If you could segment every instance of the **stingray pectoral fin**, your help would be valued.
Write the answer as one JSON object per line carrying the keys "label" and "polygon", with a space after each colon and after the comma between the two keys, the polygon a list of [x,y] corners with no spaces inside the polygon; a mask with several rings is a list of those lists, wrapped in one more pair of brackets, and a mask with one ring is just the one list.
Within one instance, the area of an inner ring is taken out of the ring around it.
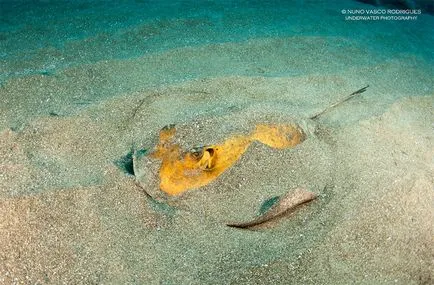
{"label": "stingray pectoral fin", "polygon": [[250,228],[265,223],[274,219],[293,209],[302,204],[309,202],[313,200],[317,197],[315,193],[306,190],[302,188],[298,188],[294,190],[289,192],[280,198],[278,202],[271,207],[266,213],[262,215],[257,218],[247,222],[233,223],[229,223],[226,225],[230,227],[241,228]]}

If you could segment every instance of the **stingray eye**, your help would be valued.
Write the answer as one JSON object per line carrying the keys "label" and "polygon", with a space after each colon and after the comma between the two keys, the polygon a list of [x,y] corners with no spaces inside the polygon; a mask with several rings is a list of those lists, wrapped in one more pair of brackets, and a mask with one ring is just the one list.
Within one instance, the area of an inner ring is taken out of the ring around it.
{"label": "stingray eye", "polygon": [[212,158],[214,156],[215,152],[214,148],[210,147],[208,149],[207,147],[205,151],[207,151],[210,155]]}

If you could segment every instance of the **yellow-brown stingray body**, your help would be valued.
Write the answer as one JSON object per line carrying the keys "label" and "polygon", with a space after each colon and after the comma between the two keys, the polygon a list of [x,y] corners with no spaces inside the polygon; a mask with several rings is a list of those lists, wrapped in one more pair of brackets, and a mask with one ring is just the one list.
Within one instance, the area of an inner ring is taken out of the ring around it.
{"label": "yellow-brown stingray body", "polygon": [[165,128],[160,132],[160,142],[152,156],[161,160],[162,164],[159,172],[160,180],[160,189],[170,195],[177,195],[191,189],[196,189],[208,184],[219,176],[239,159],[247,149],[253,141],[258,141],[274,148],[282,149],[295,146],[304,140],[304,134],[298,127],[291,125],[269,125],[261,124],[256,126],[252,134],[243,136],[243,135],[234,136],[229,138],[220,144],[204,147],[199,154],[196,152],[183,152],[178,145],[171,143],[171,139],[175,134],[175,127]]}

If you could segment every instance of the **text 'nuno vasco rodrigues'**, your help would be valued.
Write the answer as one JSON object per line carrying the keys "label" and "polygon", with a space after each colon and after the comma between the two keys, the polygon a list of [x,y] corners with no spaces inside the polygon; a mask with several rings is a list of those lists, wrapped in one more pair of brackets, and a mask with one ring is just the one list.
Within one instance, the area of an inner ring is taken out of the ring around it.
{"label": "text 'nuno vasco rodrigues'", "polygon": [[368,20],[381,20],[379,21],[402,20],[406,21],[411,20],[417,20],[418,15],[422,14],[422,11],[419,9],[342,9],[341,14],[345,15],[345,20],[359,21]]}

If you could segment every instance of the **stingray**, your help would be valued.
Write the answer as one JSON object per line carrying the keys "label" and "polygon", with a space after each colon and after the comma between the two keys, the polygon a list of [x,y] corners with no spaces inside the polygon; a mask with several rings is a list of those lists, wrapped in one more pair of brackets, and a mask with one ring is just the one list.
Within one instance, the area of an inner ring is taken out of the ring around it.
{"label": "stingray", "polygon": [[[208,184],[217,178],[224,172],[238,161],[252,143],[256,141],[276,149],[283,149],[293,147],[302,142],[306,138],[304,133],[297,125],[258,124],[252,133],[245,135],[235,135],[218,144],[205,146],[188,150],[184,150],[177,144],[173,142],[173,138],[176,132],[174,125],[165,127],[160,131],[159,142],[154,151],[149,154],[150,158],[156,159],[161,161],[159,172],[160,181],[159,186],[160,190],[168,195],[173,196],[179,195],[187,191],[197,189]],[[137,164],[139,158],[137,153],[133,159],[135,173],[141,173]]]}
{"label": "stingray", "polygon": [[[139,179],[140,169],[138,162],[144,155],[161,161],[159,169],[159,190],[169,196],[178,196],[187,191],[198,189],[216,179],[225,171],[236,163],[253,142],[259,142],[275,149],[282,149],[294,147],[304,141],[306,137],[304,131],[298,126],[294,124],[258,124],[252,133],[245,135],[234,135],[219,143],[185,150],[175,143],[173,139],[176,133],[175,125],[166,126],[160,131],[158,144],[151,153],[144,154],[141,150],[135,152],[133,158],[133,166],[136,177],[136,183],[150,198],[156,198],[147,192]],[[265,213],[254,219],[246,222],[236,222],[226,223],[229,227],[249,229],[264,224],[293,210],[302,204],[312,201],[317,197],[314,193],[301,188],[297,188],[278,198],[277,202]],[[337,106],[366,91],[369,85],[352,93],[348,96],[317,113],[309,117],[310,120],[315,120]],[[147,162],[152,164],[152,160]]]}

